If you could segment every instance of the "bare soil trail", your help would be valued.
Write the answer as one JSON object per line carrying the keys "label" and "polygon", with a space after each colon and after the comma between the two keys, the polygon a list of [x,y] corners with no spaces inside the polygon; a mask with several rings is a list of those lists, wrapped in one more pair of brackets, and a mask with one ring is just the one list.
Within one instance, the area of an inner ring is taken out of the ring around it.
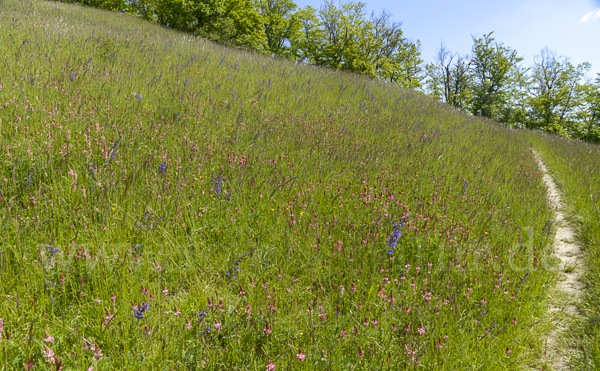
{"label": "bare soil trail", "polygon": [[568,343],[568,336],[564,336],[570,325],[578,315],[577,303],[580,299],[583,285],[579,279],[583,263],[580,247],[575,242],[575,232],[565,218],[565,211],[561,193],[538,153],[533,150],[538,165],[543,174],[543,181],[547,187],[549,202],[554,210],[555,215],[554,222],[556,229],[553,246],[555,250],[555,256],[560,259],[559,270],[560,277],[556,287],[551,294],[550,306],[549,310],[554,327],[548,334],[546,340],[546,350],[542,360],[555,371],[569,370],[570,368],[567,364],[571,344]]}

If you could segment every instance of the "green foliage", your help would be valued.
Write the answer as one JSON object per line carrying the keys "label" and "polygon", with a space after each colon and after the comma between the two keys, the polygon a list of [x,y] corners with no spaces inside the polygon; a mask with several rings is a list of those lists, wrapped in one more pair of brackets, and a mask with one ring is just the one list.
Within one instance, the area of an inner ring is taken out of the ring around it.
{"label": "green foliage", "polygon": [[294,13],[297,8],[296,4],[289,0],[260,0],[260,13],[262,18],[265,36],[265,42],[264,49],[274,56],[292,57],[290,41],[295,38],[300,29],[300,22],[297,14]]}
{"label": "green foliage", "polygon": [[158,23],[174,29],[190,32],[223,43],[258,50],[264,41],[264,34],[262,26],[262,19],[255,4],[252,0],[155,0],[156,19]]}
{"label": "green foliage", "polygon": [[517,100],[520,93],[520,84],[525,78],[525,72],[518,64],[524,59],[518,56],[516,51],[511,49],[496,41],[492,36],[493,31],[480,38],[473,37],[472,55],[470,61],[473,82],[472,93],[469,110],[473,114],[493,119],[502,122],[501,117],[506,115],[503,110]]}
{"label": "green foliage", "polygon": [[600,73],[594,82],[588,82],[582,85],[578,85],[576,94],[578,94],[580,105],[574,115],[574,120],[573,137],[593,143],[600,144]]}
{"label": "green foliage", "polygon": [[563,136],[572,136],[580,131],[575,126],[575,115],[577,110],[583,102],[585,90],[579,83],[591,66],[587,63],[575,66],[566,59],[557,57],[555,53],[545,48],[536,58],[532,69],[530,89],[530,96],[528,102],[529,107],[527,124],[527,128],[539,129]]}
{"label": "green foliage", "polygon": [[428,93],[437,99],[460,109],[467,110],[471,101],[473,91],[470,59],[466,56],[462,56],[457,54],[453,54],[445,48],[443,44],[440,48],[435,62],[426,64],[426,73],[427,77],[426,84],[426,89]]}
{"label": "green foliage", "polygon": [[508,126],[541,130],[562,136],[575,138],[597,143],[600,128],[598,96],[600,78],[593,82],[582,82],[591,67],[587,62],[576,66],[563,57],[557,57],[556,53],[545,49],[537,56],[533,67],[529,70],[520,66],[521,59],[514,51],[494,41],[490,33],[481,38],[474,38],[473,56],[460,56],[447,51],[443,45],[439,50],[435,63],[426,64],[426,90],[431,96],[455,107],[466,110],[472,114],[488,117]]}
{"label": "green foliage", "polygon": [[301,61],[320,66],[346,71],[356,72],[411,88],[420,88],[422,79],[419,42],[414,43],[404,38],[399,23],[392,22],[390,14],[386,12],[366,18],[365,3],[359,2],[347,2],[338,7],[331,1],[327,1],[319,11],[309,6],[297,13],[300,24],[300,30],[292,41],[296,57]]}
{"label": "green foliage", "polygon": [[[5,0],[0,5],[0,229],[0,317],[3,321],[0,364],[4,369],[56,369],[58,361],[69,370],[219,370],[265,370],[271,361],[279,369],[304,370],[466,369],[517,370],[533,365],[543,346],[541,335],[546,332],[546,286],[554,282],[548,234],[542,229],[551,215],[541,177],[523,134],[449,108],[420,93],[384,81],[231,49],[130,16],[52,2]],[[140,314],[141,302],[150,306]]]}

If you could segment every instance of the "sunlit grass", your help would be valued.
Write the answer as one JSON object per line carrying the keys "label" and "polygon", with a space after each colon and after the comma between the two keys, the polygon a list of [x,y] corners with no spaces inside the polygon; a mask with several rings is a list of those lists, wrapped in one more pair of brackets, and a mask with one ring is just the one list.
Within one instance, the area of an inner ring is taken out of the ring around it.
{"label": "sunlit grass", "polygon": [[[573,324],[570,334],[569,342],[573,345],[575,355],[572,359],[573,364],[579,369],[600,369],[600,272],[598,268],[600,264],[600,146],[543,134],[534,134],[532,138],[533,143],[543,156],[549,168],[553,169],[553,174],[565,196],[566,205],[570,222],[575,226],[579,243],[584,253],[585,266],[582,267],[585,290],[580,300],[579,311],[582,315],[582,320],[578,323]],[[571,270],[576,267],[568,266],[565,271]]]}
{"label": "sunlit grass", "polygon": [[[226,49],[129,17],[60,3],[5,1],[0,6],[0,120],[0,223],[2,227],[0,316],[4,321],[1,365],[6,369],[21,369],[28,363],[40,368],[59,359],[68,369],[250,369],[265,370],[271,361],[278,369],[455,369],[514,370],[536,360],[541,351],[547,286],[553,282],[546,224],[552,216],[537,166],[522,133],[468,117],[421,94],[360,77]],[[394,244],[390,235],[402,233]]]}

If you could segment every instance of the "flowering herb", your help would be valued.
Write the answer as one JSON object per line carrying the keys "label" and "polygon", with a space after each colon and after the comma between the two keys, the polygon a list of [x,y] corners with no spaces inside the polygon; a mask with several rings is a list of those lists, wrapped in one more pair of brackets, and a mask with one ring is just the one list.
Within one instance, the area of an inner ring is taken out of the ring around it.
{"label": "flowering herb", "polygon": [[248,254],[248,252],[245,253],[238,257],[238,259],[234,260],[233,267],[225,272],[225,275],[229,277],[236,278],[237,278],[237,274],[240,270],[239,264]]}
{"label": "flowering herb", "polygon": [[27,173],[24,178],[24,188],[26,188],[33,183],[35,173],[33,169],[29,169]]}
{"label": "flowering herb", "polygon": [[387,245],[391,248],[386,252],[391,255],[393,254],[394,250],[395,247],[399,238],[401,237],[402,233],[401,229],[402,227],[403,229],[404,225],[401,221],[399,227],[396,222],[393,222],[393,226],[394,228],[391,235],[390,236],[387,241]]}
{"label": "flowering herb", "polygon": [[159,166],[159,171],[162,176],[164,176],[167,170],[168,166],[168,164],[166,163],[161,163]]}
{"label": "flowering herb", "polygon": [[[91,184],[96,185],[97,181],[96,175],[97,171],[97,169],[96,165],[92,162],[90,162],[89,165],[89,180]],[[94,190],[96,189],[92,186],[90,186],[89,189]]]}
{"label": "flowering herb", "polygon": [[142,303],[141,305],[133,307],[134,313],[134,315],[133,316],[139,320],[144,318],[144,314],[148,309],[149,311],[149,304],[147,301],[146,303]]}
{"label": "flowering herb", "polygon": [[136,227],[139,229],[149,230],[156,229],[164,217],[159,217],[156,215],[147,211],[138,219]]}
{"label": "flowering herb", "polygon": [[212,189],[213,193],[217,195],[217,197],[221,197],[222,189],[223,170],[221,169],[218,176],[215,179],[214,175],[214,171],[212,174]]}
{"label": "flowering herb", "polygon": [[48,254],[49,259],[50,259],[56,256],[56,254],[61,250],[55,247],[57,246],[52,245],[47,248],[48,252],[49,256]]}
{"label": "flowering herb", "polygon": [[120,144],[120,139],[113,143],[111,150],[109,152],[109,158],[108,163],[113,162],[115,162],[117,153],[118,153]]}
{"label": "flowering herb", "polygon": [[199,322],[202,322],[207,317],[209,313],[207,309],[203,309],[205,310],[199,310],[197,314],[199,318]]}
{"label": "flowering herb", "polygon": [[135,244],[133,245],[132,246],[132,252],[135,254],[141,254],[143,251],[143,244]]}

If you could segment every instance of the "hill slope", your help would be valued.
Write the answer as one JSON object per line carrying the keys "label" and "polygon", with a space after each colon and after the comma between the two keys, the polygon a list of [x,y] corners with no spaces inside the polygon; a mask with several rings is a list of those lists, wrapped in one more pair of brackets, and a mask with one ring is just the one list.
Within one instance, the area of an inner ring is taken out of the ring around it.
{"label": "hill slope", "polygon": [[6,1],[0,4],[0,140],[1,300],[3,363],[8,368],[59,362],[69,368],[120,369],[268,369],[271,364],[281,369],[397,369],[420,365],[426,368],[515,370],[539,356],[547,284],[552,284],[547,223],[551,216],[542,179],[525,138],[518,132],[468,117],[419,93],[356,76],[230,50],[123,15],[55,3]]}

